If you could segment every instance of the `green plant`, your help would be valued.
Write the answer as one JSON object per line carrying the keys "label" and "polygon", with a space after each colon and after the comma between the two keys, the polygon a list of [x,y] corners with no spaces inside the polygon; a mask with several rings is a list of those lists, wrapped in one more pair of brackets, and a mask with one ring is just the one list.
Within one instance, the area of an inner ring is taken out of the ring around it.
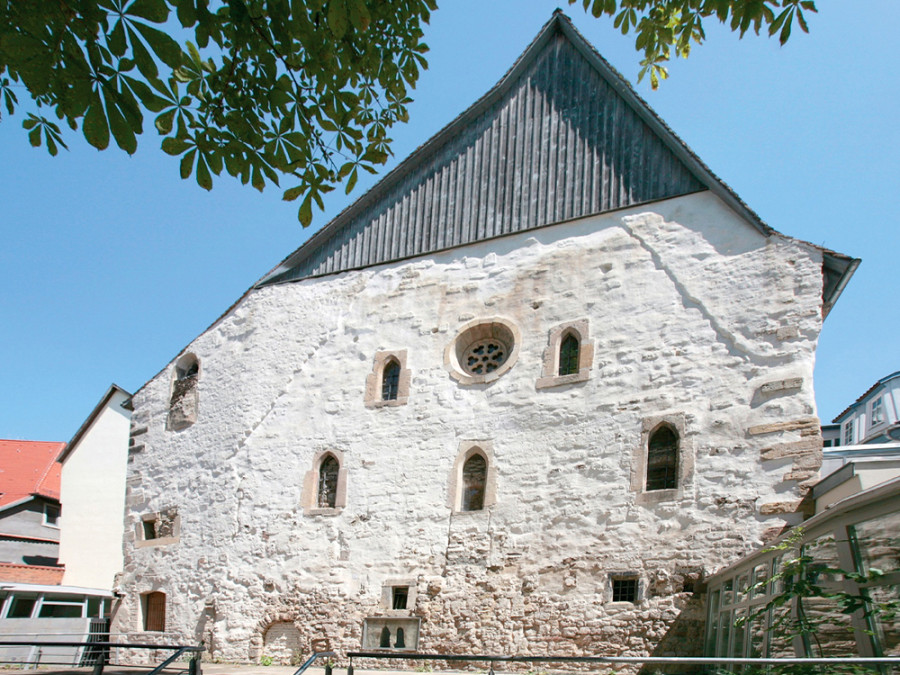
{"label": "green plant", "polygon": [[260,657],[260,665],[265,666],[270,666],[273,664],[273,660],[272,656],[264,655]]}
{"label": "green plant", "polygon": [[[809,553],[809,544],[804,545],[803,528],[798,527],[785,539],[764,551],[781,553],[781,561],[776,572],[771,579],[757,582],[750,590],[763,593],[767,584],[772,583],[777,592],[764,604],[735,622],[735,627],[741,627],[755,620],[765,622],[769,634],[787,642],[799,637],[809,656],[823,657],[825,653],[820,637],[823,628],[844,620],[848,624],[837,628],[853,632],[849,619],[853,615],[861,616],[870,627],[877,621],[896,621],[900,607],[896,601],[875,602],[865,586],[883,576],[879,569],[870,569],[867,573],[851,572],[824,564]],[[786,664],[770,668],[767,672],[777,675],[851,675],[859,673],[871,674],[871,669],[857,664],[834,664],[824,665]],[[809,607],[821,599],[831,611],[815,613]],[[847,592],[842,580],[850,580],[857,592]],[[744,670],[745,675],[749,675],[755,671]],[[864,632],[872,635],[871,629]]]}

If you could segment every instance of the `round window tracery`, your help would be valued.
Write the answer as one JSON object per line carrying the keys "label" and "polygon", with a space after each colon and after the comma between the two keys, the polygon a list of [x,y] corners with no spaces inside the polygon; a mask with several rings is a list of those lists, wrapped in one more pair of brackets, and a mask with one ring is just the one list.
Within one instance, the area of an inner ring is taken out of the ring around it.
{"label": "round window tracery", "polygon": [[484,375],[496,371],[507,359],[509,352],[508,346],[496,339],[486,339],[475,342],[466,349],[462,363],[463,367],[470,375]]}
{"label": "round window tracery", "polygon": [[475,320],[463,326],[454,341],[448,345],[445,354],[445,362],[452,377],[462,384],[474,384],[491,382],[507,372],[514,364],[517,358],[519,330],[510,322],[496,317],[488,320]]}

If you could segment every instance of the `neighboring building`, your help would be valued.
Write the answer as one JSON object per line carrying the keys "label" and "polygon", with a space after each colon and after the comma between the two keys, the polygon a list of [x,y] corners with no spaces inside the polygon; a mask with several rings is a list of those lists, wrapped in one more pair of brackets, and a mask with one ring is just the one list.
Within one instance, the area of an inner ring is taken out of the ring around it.
{"label": "neighboring building", "polygon": [[64,569],[58,564],[60,504],[60,465],[56,460],[65,444],[58,442],[0,440],[0,581],[46,584],[60,583]]}
{"label": "neighboring building", "polygon": [[[40,456],[52,467],[40,484],[39,499],[54,506],[52,524],[45,516],[45,526],[53,529],[53,563],[59,558],[60,565],[45,569],[54,573],[24,575],[20,569],[15,577],[8,575],[2,580],[20,583],[0,583],[0,637],[11,640],[84,641],[91,635],[108,635],[116,575],[121,572],[125,476],[131,412],[125,407],[130,395],[116,385],[112,385],[69,443],[25,444],[41,448]],[[67,663],[84,666],[92,664],[97,653],[78,648],[36,645],[29,647],[3,647],[0,651],[0,662]],[[2,468],[9,466],[4,453]],[[65,507],[60,515],[60,498]]]}
{"label": "neighboring building", "polygon": [[131,395],[113,383],[59,456],[59,461],[62,465],[61,498],[65,508],[61,520],[59,559],[65,568],[63,583],[68,586],[111,591],[123,564],[122,549],[125,485],[131,411],[126,407]]}
{"label": "neighboring building", "polygon": [[[900,607],[900,442],[854,449],[825,449],[825,464],[837,468],[814,486],[810,493],[815,505],[815,515],[779,539],[786,542],[799,531],[803,544],[803,554],[813,559],[809,571],[818,575],[814,581],[830,592],[843,592],[856,597],[864,593],[872,600],[866,613],[843,614],[834,598],[808,598],[801,601],[807,619],[816,625],[815,637],[789,639],[790,630],[774,624],[780,613],[798,612],[796,599],[770,612],[761,612],[783,588],[771,579],[780,572],[789,551],[772,547],[754,553],[709,579],[706,655],[713,656],[756,657],[809,656],[900,656],[900,626],[895,613]],[[823,570],[841,570],[867,576],[865,581]],[[878,610],[887,603],[894,603],[894,610]]]}
{"label": "neighboring building", "polygon": [[840,446],[886,443],[900,440],[900,385],[900,370],[881,379],[833,420],[833,425],[840,425]]}
{"label": "neighboring building", "polygon": [[803,518],[823,455],[812,382],[816,343],[824,320],[859,261],[783,235],[766,225],[693,154],[558,12],[498,85],[289,257],[134,395],[126,497],[125,566],[113,629],[133,640],[205,640],[213,658],[289,660],[316,650],[374,648],[452,653],[583,654],[690,654],[702,649],[704,619],[701,580]]}

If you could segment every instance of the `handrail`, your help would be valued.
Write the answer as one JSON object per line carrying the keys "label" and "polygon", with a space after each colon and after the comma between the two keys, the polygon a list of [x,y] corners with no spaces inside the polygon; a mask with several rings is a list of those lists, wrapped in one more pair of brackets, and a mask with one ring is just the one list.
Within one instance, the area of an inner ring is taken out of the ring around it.
{"label": "handrail", "polygon": [[314,662],[321,657],[328,657],[337,655],[332,651],[326,651],[324,652],[315,652],[297,669],[293,675],[300,675]]}
{"label": "handrail", "polygon": [[[129,649],[169,650],[174,652],[171,656],[149,671],[149,675],[160,675],[164,668],[186,653],[195,653],[188,665],[188,675],[200,675],[200,655],[206,648],[202,646],[175,645],[140,643],[130,643],[103,641],[92,642],[76,641],[49,641],[33,640],[29,641],[15,640],[0,640],[0,647],[37,647],[41,648],[52,647],[75,647],[105,650],[109,648]],[[108,650],[101,654],[99,661],[94,666],[92,675],[102,675],[103,669],[108,663]]]}
{"label": "handrail", "polygon": [[628,656],[613,657],[601,656],[519,656],[497,655],[451,655],[428,653],[404,652],[377,652],[347,652],[346,656],[350,659],[350,668],[348,672],[352,673],[352,658],[365,658],[415,660],[514,662],[598,663],[639,663],[696,665],[724,663],[739,665],[754,665],[807,664],[813,665],[851,663],[878,665],[900,665],[900,657],[865,657],[850,655],[842,657],[802,657],[768,658],[708,657],[674,657]]}

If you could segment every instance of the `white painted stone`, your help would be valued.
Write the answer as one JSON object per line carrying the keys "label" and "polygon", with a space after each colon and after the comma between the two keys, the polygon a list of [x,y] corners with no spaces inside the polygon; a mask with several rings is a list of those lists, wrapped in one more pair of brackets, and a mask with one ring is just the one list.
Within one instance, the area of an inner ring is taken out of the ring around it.
{"label": "white painted stone", "polygon": [[[796,429],[762,437],[746,434],[747,428],[815,415],[812,381],[815,345],[821,326],[821,251],[778,234],[766,238],[706,192],[378,267],[254,290],[187,348],[201,359],[198,420],[182,431],[166,431],[171,365],[134,395],[134,425],[147,426],[144,451],[131,460],[122,601],[115,618],[114,632],[141,632],[140,593],[162,589],[167,595],[167,629],[187,640],[207,639],[218,659],[245,660],[261,656],[268,626],[289,621],[299,632],[296,651],[359,649],[364,619],[381,613],[384,580],[399,577],[417,579],[414,615],[422,619],[418,648],[428,651],[537,654],[648,653],[664,635],[685,632],[684,649],[693,649],[702,613],[699,601],[676,590],[686,570],[717,570],[760,544],[763,533],[796,515],[759,516],[761,505],[801,498],[795,483],[783,484],[784,463],[760,461],[762,447],[801,439]],[[675,501],[639,504],[630,480],[645,418],[681,414],[695,469]],[[511,370],[489,384],[461,385],[444,368],[444,350],[465,322],[495,316],[514,322],[522,336],[518,360]],[[596,349],[590,379],[538,391],[543,351],[552,327],[586,317]],[[496,503],[483,512],[452,513],[446,491],[461,441],[491,440],[496,472]],[[303,514],[300,488],[317,452],[342,451],[347,475],[347,504],[331,514]],[[406,349],[412,378],[406,406],[366,408],[364,388],[377,351]],[[136,548],[131,534],[140,515],[176,505],[181,518],[180,542],[168,547]],[[611,603],[610,572],[635,572],[646,592],[638,604]],[[801,377],[804,387],[764,401],[754,397],[762,383]],[[796,325],[798,336],[784,343],[772,327]]]}

